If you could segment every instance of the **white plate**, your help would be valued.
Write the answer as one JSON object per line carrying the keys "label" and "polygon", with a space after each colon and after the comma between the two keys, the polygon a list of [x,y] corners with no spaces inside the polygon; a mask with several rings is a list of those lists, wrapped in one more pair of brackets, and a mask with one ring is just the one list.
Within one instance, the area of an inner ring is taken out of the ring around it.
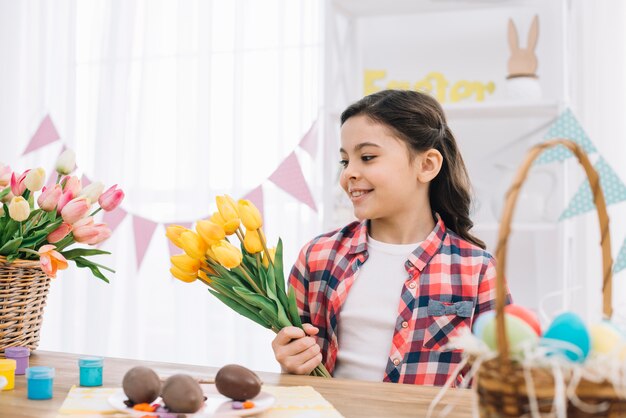
{"label": "white plate", "polygon": [[[202,384],[201,386],[207,399],[203,407],[196,414],[185,414],[189,417],[199,418],[218,417],[233,417],[246,416],[260,413],[270,408],[275,402],[274,396],[268,393],[261,391],[252,401],[256,405],[252,408],[248,409],[232,409],[232,400],[221,395],[216,389],[214,384]],[[108,398],[109,403],[117,410],[131,414],[134,416],[159,416],[157,412],[152,413],[135,410],[126,406],[124,402],[128,399],[120,388],[120,391]],[[160,397],[151,404],[158,403],[163,405]]]}

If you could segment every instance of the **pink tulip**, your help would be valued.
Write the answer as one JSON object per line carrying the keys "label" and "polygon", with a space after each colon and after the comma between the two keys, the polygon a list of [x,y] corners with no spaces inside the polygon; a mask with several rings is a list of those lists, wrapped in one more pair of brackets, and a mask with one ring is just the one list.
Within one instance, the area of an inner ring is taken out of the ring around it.
{"label": "pink tulip", "polygon": [[67,176],[62,179],[60,183],[62,186],[64,192],[71,191],[74,196],[78,196],[82,189],[81,181],[78,177],[74,176]]}
{"label": "pink tulip", "polygon": [[56,208],[63,193],[60,185],[56,184],[51,188],[44,187],[37,201],[38,206],[43,210],[47,212],[51,212]]}
{"label": "pink tulip", "polygon": [[79,197],[72,200],[65,205],[61,211],[61,215],[64,221],[70,224],[74,224],[75,223],[86,216],[89,211],[90,207],[90,203],[88,199],[84,197]]}
{"label": "pink tulip", "polygon": [[52,244],[56,243],[60,241],[68,235],[72,230],[72,226],[69,224],[64,222],[56,229],[47,236],[47,241]]}
{"label": "pink tulip", "polygon": [[66,191],[68,192],[63,192],[59,199],[57,207],[57,214],[61,214],[62,210],[66,205],[66,204],[70,202],[74,197],[73,193],[70,191]]}
{"label": "pink tulip", "polygon": [[21,196],[26,189],[26,185],[24,181],[27,175],[30,170],[27,170],[18,177],[17,177],[15,172],[12,173],[11,178],[11,190],[14,196]]}
{"label": "pink tulip", "polygon": [[121,189],[117,190],[117,185],[114,185],[102,194],[98,200],[99,204],[103,210],[107,211],[111,211],[118,207],[124,197],[124,193]]}
{"label": "pink tulip", "polygon": [[74,226],[73,234],[74,238],[77,242],[83,243],[91,245],[96,245],[110,237],[111,231],[104,223],[95,224],[92,217],[87,217],[77,222]]}

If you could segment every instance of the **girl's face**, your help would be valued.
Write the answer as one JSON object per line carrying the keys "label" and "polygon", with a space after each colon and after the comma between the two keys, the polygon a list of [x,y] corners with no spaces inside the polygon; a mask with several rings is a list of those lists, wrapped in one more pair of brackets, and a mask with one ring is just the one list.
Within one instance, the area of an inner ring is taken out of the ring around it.
{"label": "girl's face", "polygon": [[406,219],[406,215],[414,213],[420,200],[427,196],[427,186],[418,180],[420,169],[420,156],[411,159],[406,143],[395,136],[386,126],[371,120],[364,115],[350,117],[341,127],[341,163],[343,168],[339,182],[353,203],[355,216],[359,219],[382,220]]}

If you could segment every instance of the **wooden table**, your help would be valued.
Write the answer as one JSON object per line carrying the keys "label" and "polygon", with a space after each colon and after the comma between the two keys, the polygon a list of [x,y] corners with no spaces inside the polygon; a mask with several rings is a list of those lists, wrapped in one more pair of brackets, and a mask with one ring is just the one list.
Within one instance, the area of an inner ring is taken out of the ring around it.
{"label": "wooden table", "polygon": [[[424,417],[431,401],[438,394],[439,388],[387,383],[377,383],[338,379],[328,379],[317,377],[287,375],[272,373],[258,373],[265,384],[285,386],[312,386],[323,396],[342,414],[347,418],[356,417],[409,417],[413,418]],[[55,417],[67,394],[71,387],[79,383],[79,372],[77,361],[81,355],[41,351],[37,350],[30,357],[30,366],[42,365],[55,367],[54,394],[52,400],[36,401],[27,399],[25,376],[16,376],[15,390],[0,392],[0,417]],[[142,365],[154,368],[159,373],[186,373],[211,379],[219,369],[212,367],[187,365],[112,358],[105,358],[104,367],[104,386],[113,387],[121,387],[122,378],[126,371],[133,366]],[[450,416],[457,418],[471,417],[471,393],[467,390],[450,390],[443,402],[453,402],[456,406]]]}

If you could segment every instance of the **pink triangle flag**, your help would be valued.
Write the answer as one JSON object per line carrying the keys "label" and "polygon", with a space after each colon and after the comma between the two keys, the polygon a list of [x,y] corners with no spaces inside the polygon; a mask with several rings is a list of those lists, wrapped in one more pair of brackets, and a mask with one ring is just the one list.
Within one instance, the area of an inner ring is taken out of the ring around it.
{"label": "pink triangle flag", "polygon": [[[166,238],[168,245],[169,252],[170,256],[172,256],[178,254],[182,252],[182,250],[175,246],[170,240]],[[169,223],[165,224],[166,228],[172,225],[179,225],[189,229],[190,227],[191,229],[192,223],[190,222],[172,222],[174,223]]]}
{"label": "pink triangle flag", "polygon": [[46,115],[40,124],[36,132],[31,138],[29,143],[24,151],[22,155],[25,155],[42,147],[58,140],[60,137],[49,115]]}
{"label": "pink triangle flag", "polygon": [[127,212],[119,205],[117,208],[110,212],[105,212],[102,218],[102,222],[106,224],[112,232],[117,228],[126,216]]}
{"label": "pink triangle flag", "polygon": [[263,190],[261,184],[254,189],[247,193],[243,198],[251,201],[258,209],[263,217],[264,211],[264,205]]}
{"label": "pink triangle flag", "polygon": [[317,212],[316,206],[312,195],[307,184],[303,174],[298,159],[293,151],[280,165],[268,179],[274,183],[285,191],[293,196],[301,202],[306,204],[316,212]]}
{"label": "pink triangle flag", "polygon": [[157,223],[142,217],[133,214],[133,226],[135,242],[137,265],[138,270],[141,266],[142,262],[155,230],[157,226]]}
{"label": "pink triangle flag", "polygon": [[81,178],[81,184],[83,188],[87,186],[92,183],[90,179],[85,175],[83,174]]}
{"label": "pink triangle flag", "polygon": [[300,141],[299,146],[309,154],[313,158],[315,158],[317,153],[318,131],[318,123],[316,119],[312,124],[308,131],[303,137]]}

